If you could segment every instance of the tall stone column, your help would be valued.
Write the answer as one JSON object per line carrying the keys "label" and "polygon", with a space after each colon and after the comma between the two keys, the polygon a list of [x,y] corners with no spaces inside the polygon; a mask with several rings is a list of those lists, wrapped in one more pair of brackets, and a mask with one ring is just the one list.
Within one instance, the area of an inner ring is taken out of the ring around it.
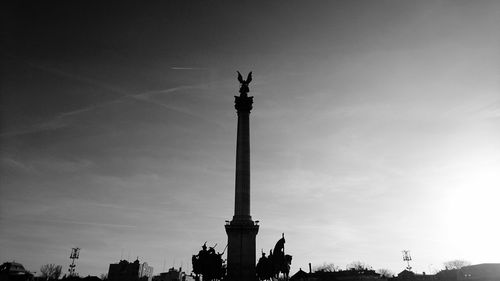
{"label": "tall stone column", "polygon": [[253,102],[253,98],[246,95],[249,91],[248,85],[252,79],[251,72],[245,82],[239,73],[238,78],[241,84],[240,89],[240,96],[235,96],[235,106],[238,116],[236,163],[235,190],[235,209],[232,221],[228,222],[225,227],[228,238],[227,261],[227,272],[229,281],[257,281],[255,269],[256,259],[256,245],[255,241],[259,226],[252,219],[250,213],[250,136],[249,117]]}

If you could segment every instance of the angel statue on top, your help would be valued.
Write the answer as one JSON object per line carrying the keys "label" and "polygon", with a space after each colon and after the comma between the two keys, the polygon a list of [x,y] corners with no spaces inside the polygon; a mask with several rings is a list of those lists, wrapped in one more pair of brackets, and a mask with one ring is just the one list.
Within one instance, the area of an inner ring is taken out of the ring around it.
{"label": "angel statue on top", "polygon": [[243,78],[240,72],[238,71],[237,70],[238,76],[238,80],[240,83],[240,89],[239,91],[242,96],[247,96],[248,91],[249,93],[249,88],[248,86],[249,84],[252,80],[252,72],[249,72],[249,73],[246,80],[243,80]]}

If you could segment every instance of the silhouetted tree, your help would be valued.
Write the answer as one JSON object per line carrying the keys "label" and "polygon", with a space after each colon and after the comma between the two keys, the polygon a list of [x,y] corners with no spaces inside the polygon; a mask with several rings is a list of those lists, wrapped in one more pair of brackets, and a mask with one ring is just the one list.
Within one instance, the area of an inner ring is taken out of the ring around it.
{"label": "silhouetted tree", "polygon": [[394,274],[391,270],[387,269],[379,269],[378,268],[377,273],[381,275],[381,277],[383,277],[388,278],[393,276]]}
{"label": "silhouetted tree", "polygon": [[107,273],[104,273],[100,274],[100,279],[103,280],[107,280],[108,278],[108,274]]}
{"label": "silhouetted tree", "polygon": [[372,267],[360,261],[355,261],[348,265],[347,264],[347,269],[351,270],[360,271],[370,270],[371,268]]}
{"label": "silhouetted tree", "polygon": [[471,263],[469,261],[457,259],[458,260],[453,260],[445,262],[444,263],[445,269],[450,270],[455,269],[459,269],[465,266],[471,265]]}
{"label": "silhouetted tree", "polygon": [[340,268],[332,263],[323,263],[323,264],[314,268],[314,272],[334,272],[339,270]]}
{"label": "silhouetted tree", "polygon": [[41,267],[40,270],[42,277],[46,280],[55,280],[59,279],[60,276],[62,271],[62,266],[60,265],[50,264],[46,264]]}

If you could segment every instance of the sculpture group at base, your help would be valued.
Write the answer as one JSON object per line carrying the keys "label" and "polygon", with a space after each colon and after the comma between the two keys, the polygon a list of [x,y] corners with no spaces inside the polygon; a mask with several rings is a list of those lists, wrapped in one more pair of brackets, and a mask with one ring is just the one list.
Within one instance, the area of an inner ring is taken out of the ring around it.
{"label": "sculpture group at base", "polygon": [[200,273],[203,277],[203,280],[223,280],[226,274],[226,267],[222,258],[223,253],[215,253],[215,246],[207,249],[206,243],[202,246],[202,250],[199,251],[198,255],[192,255],[192,262],[193,272],[196,276],[198,281]]}
{"label": "sculpture group at base", "polygon": [[285,240],[283,236],[276,244],[273,250],[271,250],[269,255],[267,258],[264,252],[262,252],[262,256],[257,263],[256,270],[259,280],[272,280],[273,278],[278,279],[280,273],[284,274],[284,279],[288,280],[292,256],[285,254],[284,248]]}
{"label": "sculpture group at base", "polygon": [[[256,266],[256,273],[259,280],[277,280],[282,273],[284,280],[288,280],[292,258],[292,256],[285,253],[285,247],[284,249],[285,240],[284,236],[280,239],[279,239],[274,248],[267,257],[263,251],[262,256],[259,260]],[[215,246],[211,247],[208,250],[205,242],[198,254],[192,256],[192,262],[193,272],[196,276],[196,280],[200,280],[200,274],[203,278],[203,280],[226,280],[226,264],[222,257],[225,252],[219,253],[215,251]]]}

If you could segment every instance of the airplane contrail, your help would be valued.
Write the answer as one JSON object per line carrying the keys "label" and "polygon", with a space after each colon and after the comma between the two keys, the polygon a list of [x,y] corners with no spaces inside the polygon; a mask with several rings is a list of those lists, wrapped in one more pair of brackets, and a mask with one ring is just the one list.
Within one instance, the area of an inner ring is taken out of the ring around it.
{"label": "airplane contrail", "polygon": [[208,70],[208,68],[198,67],[171,67],[172,70]]}
{"label": "airplane contrail", "polygon": [[[52,67],[31,62],[13,56],[9,56],[19,60],[20,60],[31,67],[56,75],[74,80],[104,89],[119,95],[118,97],[112,100],[98,103],[74,110],[60,113],[48,121],[37,124],[35,127],[23,130],[0,133],[0,137],[9,137],[33,133],[50,129],[54,129],[67,126],[61,120],[68,117],[91,111],[98,108],[114,103],[124,98],[128,98],[162,107],[169,110],[178,112],[200,118],[202,117],[188,110],[156,101],[151,99],[149,96],[159,94],[167,94],[186,89],[204,88],[208,84],[190,85],[184,85],[165,89],[141,92],[134,94],[127,91],[114,85],[81,75],[75,74]],[[189,68],[187,67],[181,68],[176,69],[203,69],[201,68]]]}

